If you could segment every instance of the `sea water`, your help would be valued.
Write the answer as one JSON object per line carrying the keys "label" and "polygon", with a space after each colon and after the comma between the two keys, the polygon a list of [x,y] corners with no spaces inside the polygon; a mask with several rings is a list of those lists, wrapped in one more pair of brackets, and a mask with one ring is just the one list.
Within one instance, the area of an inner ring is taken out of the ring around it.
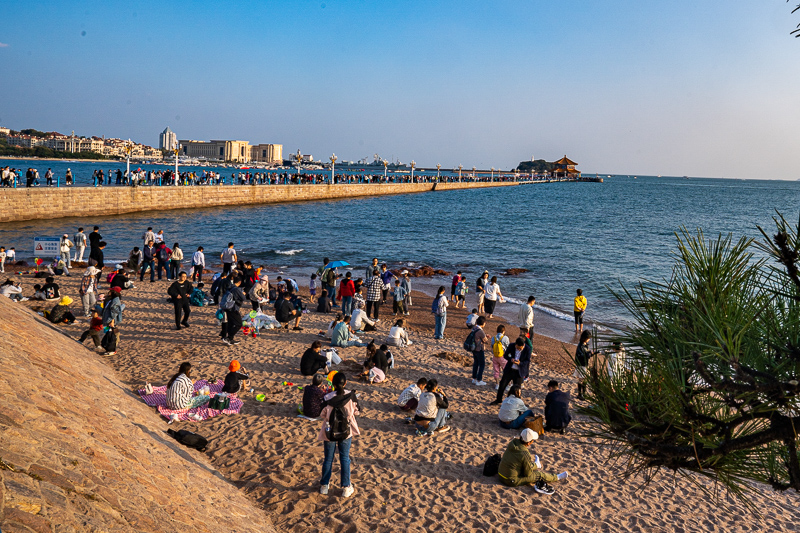
{"label": "sea water", "polygon": [[[572,329],[572,301],[579,287],[588,299],[587,321],[615,328],[624,327],[631,319],[611,291],[643,281],[669,278],[674,263],[675,235],[683,226],[693,233],[700,227],[709,238],[722,234],[762,238],[757,225],[771,233],[776,209],[790,220],[797,220],[800,203],[800,183],[784,181],[612,176],[603,183],[553,183],[313,202],[152,212],[105,217],[70,218],[4,224],[0,230],[0,245],[16,247],[19,258],[31,258],[34,236],[72,235],[80,224],[89,232],[96,223],[108,245],[105,251],[108,260],[124,260],[133,246],[142,246],[141,235],[148,226],[164,230],[168,245],[179,242],[188,261],[197,246],[204,246],[208,264],[216,264],[220,253],[231,240],[244,259],[293,272],[300,284],[307,285],[308,276],[326,257],[351,263],[355,277],[360,277],[373,256],[392,265],[418,266],[424,264],[454,272],[461,270],[468,279],[472,296],[476,279],[484,269],[498,276],[501,291],[509,302],[524,302],[529,294],[537,297],[537,332],[542,315],[549,315],[547,333],[565,340]],[[449,288],[450,279],[443,277],[431,280],[415,279],[413,288],[431,291],[440,284]],[[507,268],[525,268],[528,272],[515,276],[502,276]],[[516,316],[516,308],[500,306],[511,319]]]}

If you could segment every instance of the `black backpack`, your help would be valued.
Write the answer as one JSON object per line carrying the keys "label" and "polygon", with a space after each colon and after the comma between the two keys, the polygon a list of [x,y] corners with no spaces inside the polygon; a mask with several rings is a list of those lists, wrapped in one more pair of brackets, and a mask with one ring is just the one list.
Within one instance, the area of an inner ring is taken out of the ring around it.
{"label": "black backpack", "polygon": [[329,441],[336,442],[340,442],[345,440],[350,437],[350,424],[346,414],[343,408],[346,402],[338,407],[333,407],[329,416],[326,432],[326,436]]}
{"label": "black backpack", "polygon": [[483,475],[487,477],[492,477],[499,474],[499,467],[502,458],[500,454],[494,454],[487,459],[484,465],[483,471]]}
{"label": "black backpack", "polygon": [[208,440],[200,435],[187,430],[182,430],[176,431],[169,428],[168,434],[182,444],[188,447],[194,448],[200,451],[204,451],[208,444]]}
{"label": "black backpack", "polygon": [[472,330],[463,343],[463,348],[465,351],[472,352],[476,350],[477,346],[475,342],[475,334],[477,330]]}

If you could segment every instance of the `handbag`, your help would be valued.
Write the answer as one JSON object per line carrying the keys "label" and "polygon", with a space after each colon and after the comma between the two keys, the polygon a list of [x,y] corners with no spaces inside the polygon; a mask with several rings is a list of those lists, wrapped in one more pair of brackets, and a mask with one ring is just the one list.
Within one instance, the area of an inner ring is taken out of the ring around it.
{"label": "handbag", "polygon": [[536,432],[539,436],[539,438],[542,438],[544,432],[543,421],[543,415],[536,415],[535,417],[526,419],[524,423],[524,427],[532,430]]}

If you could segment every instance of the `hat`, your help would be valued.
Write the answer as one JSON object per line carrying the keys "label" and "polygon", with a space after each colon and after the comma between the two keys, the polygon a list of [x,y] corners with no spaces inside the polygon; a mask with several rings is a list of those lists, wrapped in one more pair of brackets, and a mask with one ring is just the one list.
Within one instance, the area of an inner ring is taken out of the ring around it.
{"label": "hat", "polygon": [[92,266],[89,266],[84,273],[85,276],[96,276],[99,271],[96,267]]}
{"label": "hat", "polygon": [[68,296],[63,296],[60,301],[59,304],[60,305],[68,306],[69,305],[73,302],[72,298],[71,298]]}
{"label": "hat", "polygon": [[403,270],[401,273],[401,275],[405,275],[409,273],[409,271],[407,270]]}
{"label": "hat", "polygon": [[528,428],[526,428],[521,432],[520,437],[523,442],[528,443],[534,440],[537,440],[539,436],[538,433]]}
{"label": "hat", "polygon": [[229,364],[229,369],[231,372],[235,372],[241,368],[241,366],[238,360],[234,360]]}
{"label": "hat", "polygon": [[114,292],[120,295],[122,290],[121,287],[116,286],[110,288],[110,292]]}
{"label": "hat", "polygon": [[259,279],[263,282],[268,282],[269,278],[267,274],[262,274]]}

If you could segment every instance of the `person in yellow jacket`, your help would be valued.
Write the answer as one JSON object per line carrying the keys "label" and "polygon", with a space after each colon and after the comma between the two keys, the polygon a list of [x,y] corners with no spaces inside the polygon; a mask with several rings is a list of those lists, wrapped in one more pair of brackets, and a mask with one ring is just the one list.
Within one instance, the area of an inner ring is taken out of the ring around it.
{"label": "person in yellow jacket", "polygon": [[577,288],[577,295],[574,300],[574,317],[575,323],[576,333],[579,333],[583,331],[583,319],[585,311],[587,306],[587,302],[586,298],[582,294],[582,290]]}

